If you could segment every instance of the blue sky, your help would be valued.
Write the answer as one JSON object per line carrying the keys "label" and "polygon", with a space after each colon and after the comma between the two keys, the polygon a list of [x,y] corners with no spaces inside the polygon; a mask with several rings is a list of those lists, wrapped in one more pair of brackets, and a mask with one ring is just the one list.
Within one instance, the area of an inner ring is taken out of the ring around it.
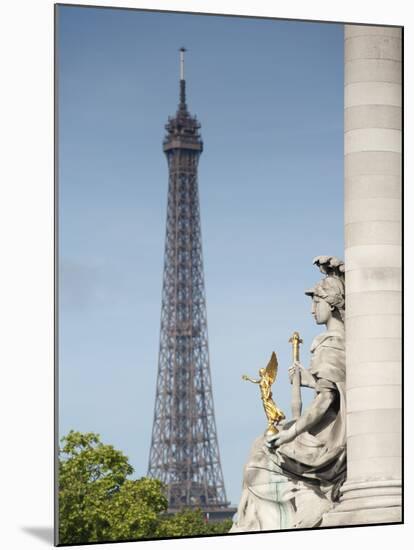
{"label": "blue sky", "polygon": [[255,376],[275,349],[279,359],[279,378],[273,390],[278,405],[290,416],[290,388],[286,374],[292,352],[287,339],[297,329],[304,340],[302,359],[307,367],[311,340],[319,331],[310,314],[311,303],[303,291],[320,278],[312,264],[312,257],[323,253],[343,256],[343,25],[60,6],[58,22],[59,180],[60,311],[59,315],[60,435],[71,429],[96,432],[129,456],[138,476],[146,474],[151,433],[157,369],[168,172],[162,149],[165,122],[177,109],[179,69],[178,48],[186,46],[187,104],[200,120],[204,151],[198,164],[211,367],[217,428],[227,496],[236,505],[240,496],[243,466],[252,441],[267,426],[256,387],[241,380],[243,372]]}

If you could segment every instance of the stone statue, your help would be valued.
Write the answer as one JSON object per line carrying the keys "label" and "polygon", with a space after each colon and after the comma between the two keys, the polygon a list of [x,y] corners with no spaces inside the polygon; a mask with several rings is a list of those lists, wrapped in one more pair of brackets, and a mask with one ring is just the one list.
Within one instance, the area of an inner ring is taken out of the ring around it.
{"label": "stone statue", "polygon": [[312,313],[317,324],[326,325],[326,331],[315,338],[311,346],[311,358],[309,370],[296,361],[289,369],[291,383],[295,371],[299,370],[301,386],[315,388],[315,397],[311,404],[297,419],[285,423],[278,433],[259,437],[254,443],[247,463],[244,468],[243,489],[236,520],[230,532],[238,532],[316,527],[321,523],[323,515],[332,508],[339,495],[339,489],[345,479],[346,467],[345,400],[345,346],[344,315],[345,311],[344,264],[335,257],[319,256],[313,261],[326,276],[313,288],[305,293],[312,298]]}
{"label": "stone statue", "polygon": [[273,352],[270,360],[266,368],[259,369],[259,379],[257,380],[253,379],[246,375],[242,375],[242,379],[259,385],[261,397],[264,409],[268,422],[267,429],[265,435],[272,435],[278,433],[276,425],[280,423],[285,417],[284,413],[277,407],[273,399],[271,388],[277,377],[278,365],[276,354]]}

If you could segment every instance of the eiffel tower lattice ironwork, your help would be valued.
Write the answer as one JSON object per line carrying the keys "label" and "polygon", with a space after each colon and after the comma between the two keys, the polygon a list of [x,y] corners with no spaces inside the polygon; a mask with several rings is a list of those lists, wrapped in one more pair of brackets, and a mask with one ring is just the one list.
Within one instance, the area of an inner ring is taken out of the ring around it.
{"label": "eiffel tower lattice ironwork", "polygon": [[209,358],[206,310],[197,173],[198,160],[203,149],[199,122],[187,110],[184,71],[184,47],[180,51],[180,97],[179,106],[175,116],[168,119],[163,147],[168,162],[169,181],[162,300],[159,357],[155,406],[148,472],[149,477],[158,478],[166,484],[170,512],[185,507],[198,507],[207,512],[219,511],[228,507],[220,459],[214,411]]}

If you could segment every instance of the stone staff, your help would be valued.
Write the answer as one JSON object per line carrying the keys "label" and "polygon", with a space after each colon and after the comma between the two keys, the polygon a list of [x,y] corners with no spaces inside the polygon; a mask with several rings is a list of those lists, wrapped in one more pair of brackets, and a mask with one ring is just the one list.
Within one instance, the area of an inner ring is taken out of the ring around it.
{"label": "stone staff", "polygon": [[294,368],[295,366],[294,373],[292,379],[292,413],[293,419],[297,419],[300,417],[302,410],[302,401],[300,385],[301,385],[300,374],[300,358],[299,354],[300,348],[300,344],[304,342],[300,337],[298,332],[295,331],[289,341],[292,345],[292,353]]}

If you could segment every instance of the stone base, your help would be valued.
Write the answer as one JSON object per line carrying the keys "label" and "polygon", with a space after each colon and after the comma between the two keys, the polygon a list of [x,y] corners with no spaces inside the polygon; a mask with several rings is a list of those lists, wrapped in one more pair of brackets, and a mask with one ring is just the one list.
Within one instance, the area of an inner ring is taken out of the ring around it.
{"label": "stone base", "polygon": [[378,524],[395,523],[402,523],[402,511],[401,507],[390,507],[388,508],[368,509],[343,512],[338,511],[338,512],[333,511],[328,513],[323,516],[321,527],[325,527],[344,526]]}
{"label": "stone base", "polygon": [[393,523],[402,523],[401,490],[401,480],[373,480],[371,481],[347,482],[343,486],[340,502],[330,511],[323,516],[321,527]]}

